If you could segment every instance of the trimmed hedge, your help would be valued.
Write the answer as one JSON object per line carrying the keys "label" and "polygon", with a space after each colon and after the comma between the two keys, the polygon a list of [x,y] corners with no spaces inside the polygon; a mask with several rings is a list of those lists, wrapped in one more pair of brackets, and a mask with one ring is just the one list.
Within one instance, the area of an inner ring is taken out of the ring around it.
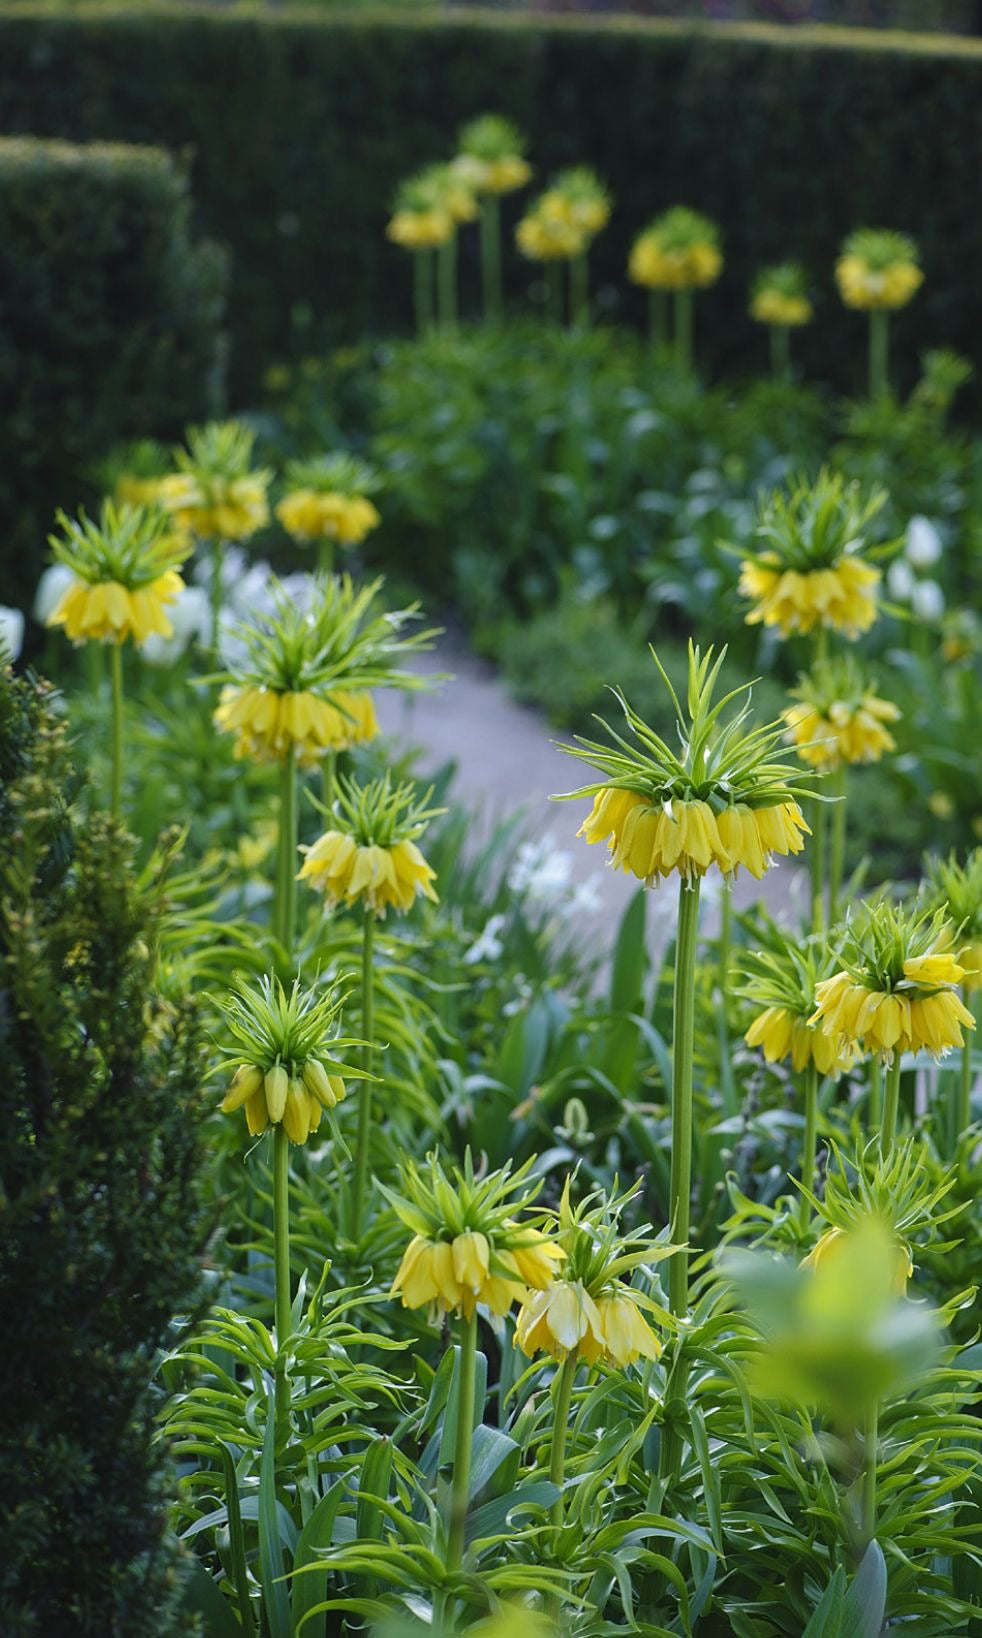
{"label": "trimmed hedge", "polygon": [[[194,192],[204,229],[229,243],[234,254],[231,312],[236,394],[253,392],[264,365],[291,346],[291,318],[312,309],[333,341],[409,325],[409,274],[405,255],[383,238],[393,188],[409,168],[448,153],[458,126],[477,110],[499,108],[526,129],[540,175],[576,160],[591,160],[609,181],[618,207],[594,254],[597,282],[613,314],[641,319],[644,302],[623,277],[633,232],[665,204],[684,200],[721,221],[728,265],[722,282],[698,301],[696,346],[713,370],[757,369],[766,356],[764,338],[746,315],[747,286],[755,267],[793,253],[807,263],[822,297],[817,326],[794,343],[807,368],[847,389],[863,384],[864,320],[842,310],[832,288],[831,266],[844,233],[864,223],[911,231],[922,246],[927,285],[895,325],[897,354],[908,372],[920,347],[947,344],[971,353],[982,321],[982,216],[973,208],[982,140],[982,44],[950,38],[839,30],[693,26],[679,23],[477,14],[389,15],[85,6],[66,11],[31,4],[6,8],[0,20],[0,97],[8,127],[65,136],[163,142],[192,152]],[[513,253],[508,274],[517,296],[535,275]],[[477,289],[470,235],[464,277]]]}
{"label": "trimmed hedge", "polygon": [[0,398],[5,410],[6,457],[0,472],[0,601],[29,603],[56,504],[75,505],[86,470],[122,438],[180,432],[187,419],[209,414],[221,400],[226,257],[214,244],[191,245],[188,182],[164,151],[115,145],[70,146],[64,143],[18,138],[0,140]]}

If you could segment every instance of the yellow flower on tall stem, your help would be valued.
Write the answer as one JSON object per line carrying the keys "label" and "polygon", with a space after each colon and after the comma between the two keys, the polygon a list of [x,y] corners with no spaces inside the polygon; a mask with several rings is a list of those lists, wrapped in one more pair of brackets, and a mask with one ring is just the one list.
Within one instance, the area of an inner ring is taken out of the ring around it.
{"label": "yellow flower on tall stem", "polygon": [[320,543],[319,569],[324,573],[331,572],[334,544],[349,548],[359,545],[382,521],[378,509],[368,497],[379,488],[380,477],[368,464],[345,452],[289,463],[286,470],[287,491],[276,507],[276,516],[288,533],[301,544]]}
{"label": "yellow flower on tall stem", "polygon": [[387,238],[411,251],[414,258],[414,296],[417,333],[422,334],[432,322],[434,310],[433,287],[433,252],[437,259],[437,307],[442,324],[452,326],[456,321],[457,233],[459,224],[475,220],[479,210],[473,191],[459,170],[449,163],[427,167],[403,183],[398,194],[395,209],[387,228]]}
{"label": "yellow flower on tall stem", "polygon": [[692,360],[693,318],[693,291],[710,287],[720,277],[723,267],[718,228],[710,219],[685,206],[677,206],[669,209],[649,224],[635,240],[629,259],[628,270],[630,280],[650,290],[649,326],[652,342],[660,344],[664,339],[663,294],[672,293],[674,308],[674,345],[676,361],[682,369],[690,368]]}
{"label": "yellow flower on tall stem", "polygon": [[244,1108],[249,1134],[257,1139],[272,1125],[274,1137],[273,1182],[275,1319],[277,1350],[277,1409],[288,1404],[284,1347],[291,1330],[291,1294],[289,1240],[289,1144],[302,1145],[318,1129],[324,1110],[331,1120],[335,1106],[345,1097],[345,1080],[364,1074],[338,1055],[363,1046],[361,1041],[340,1035],[339,1018],[341,1003],[334,989],[306,990],[295,980],[289,995],[275,977],[267,976],[256,985],[237,979],[230,998],[218,1003],[230,1047],[222,1062],[233,1075],[220,1109],[227,1114]]}
{"label": "yellow flower on tall stem", "polygon": [[836,281],[845,306],[869,312],[869,388],[872,399],[882,396],[889,389],[889,313],[906,306],[923,283],[923,275],[918,265],[918,252],[915,242],[904,234],[885,229],[861,229],[852,233],[843,243],[835,269]]}
{"label": "yellow flower on tall stem", "polygon": [[[406,914],[421,894],[436,903],[435,874],[415,843],[432,819],[444,810],[427,807],[431,791],[418,799],[413,784],[392,785],[388,775],[365,786],[341,779],[331,813],[332,826],[311,846],[302,849],[306,857],[297,877],[324,893],[328,908],[342,903],[349,907],[360,904],[363,914],[362,983],[362,1032],[366,1040],[364,1069],[372,1071],[374,998],[374,926],[390,907]],[[367,1189],[371,1117],[371,1091],[367,1081],[361,1092],[351,1209],[351,1234],[358,1241]]]}
{"label": "yellow flower on tall stem", "polygon": [[944,942],[945,912],[907,911],[884,903],[862,907],[850,930],[842,954],[842,969],[816,986],[816,1009],[811,1020],[833,1035],[881,1057],[888,1067],[881,1139],[882,1153],[888,1154],[895,1140],[902,1053],[926,1050],[938,1058],[963,1042],[962,1028],[974,1029],[976,1020],[957,995],[957,986],[965,980],[965,970]]}
{"label": "yellow flower on tall stem", "polygon": [[612,206],[607,191],[595,172],[587,166],[576,166],[563,171],[530,207],[516,229],[516,242],[524,256],[545,264],[549,304],[554,318],[561,323],[563,318],[562,263],[568,264],[569,316],[572,323],[585,323],[588,319],[588,251],[593,240],[609,221]]}
{"label": "yellow flower on tall stem", "polygon": [[481,217],[482,288],[485,318],[500,318],[503,310],[501,263],[500,198],[527,184],[533,172],[524,155],[525,139],[513,123],[499,114],[484,114],[468,122],[458,134],[459,152],[453,163],[459,174],[479,198]]}
{"label": "yellow flower on tall stem", "polygon": [[806,274],[799,263],[787,262],[763,269],[755,278],[751,295],[750,312],[755,321],[767,326],[769,334],[772,372],[776,379],[791,381],[790,330],[809,325],[813,316],[813,307],[808,295]]}
{"label": "yellow flower on tall stem", "polygon": [[169,637],[173,630],[167,611],[185,587],[178,568],[190,553],[190,545],[175,533],[166,514],[157,508],[104,502],[97,523],[81,511],[76,520],[59,511],[57,520],[61,533],[48,537],[55,559],[74,575],[47,619],[48,626],[62,626],[73,643],[97,641],[110,645],[112,690],[110,812],[118,816],[121,799],[123,750],[123,694],[122,645],[128,638],[138,645],[154,633]]}
{"label": "yellow flower on tall stem", "polygon": [[186,449],[176,451],[177,471],[160,482],[159,502],[169,510],[180,528],[190,531],[199,541],[210,543],[211,647],[217,653],[222,599],[222,577],[225,542],[247,540],[270,520],[267,494],[272,475],[268,469],[252,467],[255,433],[239,421],[229,421],[188,428]]}
{"label": "yellow flower on tall stem", "polygon": [[[932,859],[927,862],[923,901],[928,909],[942,911],[946,919],[938,949],[953,951],[964,974],[961,982],[962,1002],[975,1018],[978,1003],[975,998],[982,984],[982,848],[976,848],[961,861],[954,852],[945,859]],[[947,1147],[949,1155],[954,1155],[960,1139],[972,1124],[972,1088],[973,1082],[971,1041],[967,1038],[962,1049],[960,1078],[957,1089],[952,1085],[948,1109]]]}

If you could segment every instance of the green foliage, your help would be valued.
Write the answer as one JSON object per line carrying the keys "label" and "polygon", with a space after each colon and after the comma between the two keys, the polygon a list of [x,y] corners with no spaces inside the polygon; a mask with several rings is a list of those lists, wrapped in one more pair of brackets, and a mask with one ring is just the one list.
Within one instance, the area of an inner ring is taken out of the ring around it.
{"label": "green foliage", "polygon": [[131,840],[102,814],[85,818],[72,806],[74,753],[50,689],[0,673],[0,1098],[3,1151],[0,1166],[0,1295],[6,1337],[0,1379],[0,1484],[5,1510],[0,1626],[16,1634],[136,1632],[171,1633],[176,1564],[164,1543],[161,1457],[151,1453],[148,1390],[151,1358],[175,1311],[196,1295],[206,1222],[198,1178],[201,1157],[199,1088],[204,1068],[200,1027],[192,1000],[164,1009],[155,999],[153,950],[166,882],[134,876]]}
{"label": "green foliage", "polygon": [[[5,8],[0,41],[1,93],[8,129],[67,137],[159,142],[194,148],[194,187],[206,229],[232,246],[235,264],[232,316],[237,381],[247,384],[288,345],[291,308],[322,313],[336,339],[409,325],[412,292],[404,258],[382,233],[389,202],[406,171],[452,155],[459,126],[488,109],[499,111],[529,135],[529,156],[542,176],[582,160],[600,164],[619,208],[595,252],[596,287],[635,318],[643,314],[643,295],[628,289],[624,273],[629,244],[653,212],[685,202],[719,221],[728,262],[719,286],[699,301],[697,346],[716,368],[742,369],[761,358],[761,338],[745,310],[744,293],[759,266],[795,255],[827,292],[817,323],[795,343],[805,365],[850,386],[861,378],[861,316],[844,312],[832,292],[831,269],[843,235],[872,218],[914,234],[922,248],[926,286],[895,327],[895,351],[903,374],[923,336],[970,352],[976,335],[973,271],[981,261],[979,216],[971,208],[982,117],[982,55],[974,42],[803,29],[699,29],[686,22],[548,19],[538,15],[402,16],[366,11],[157,5],[72,7],[37,4]],[[512,294],[524,294],[531,275],[513,252],[506,268]],[[477,291],[476,247],[470,242],[465,270],[471,291]],[[961,137],[952,150],[946,135],[956,124]],[[508,228],[522,207],[508,201]]]}
{"label": "green foliage", "polygon": [[143,434],[175,435],[187,417],[212,410],[221,391],[225,258],[213,244],[191,242],[188,181],[161,150],[105,144],[78,147],[26,138],[0,140],[0,394],[7,408],[7,454],[0,486],[3,547],[0,564],[7,600],[27,602],[41,565],[41,546],[56,503],[76,504],[83,473],[121,438]]}

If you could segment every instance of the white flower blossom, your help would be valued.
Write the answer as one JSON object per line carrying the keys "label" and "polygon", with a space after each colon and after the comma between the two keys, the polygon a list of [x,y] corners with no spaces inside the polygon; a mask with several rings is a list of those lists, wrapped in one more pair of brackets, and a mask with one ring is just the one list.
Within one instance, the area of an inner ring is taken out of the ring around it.
{"label": "white flower blossom", "polygon": [[894,599],[901,602],[910,602],[915,584],[915,577],[912,569],[907,561],[903,559],[897,559],[891,565],[887,574],[887,581],[889,592]]}
{"label": "white flower blossom", "polygon": [[914,515],[909,522],[907,531],[906,550],[907,559],[915,568],[922,569],[929,568],[939,561],[943,551],[942,542],[938,529],[930,519],[922,515]]}
{"label": "white flower blossom", "polygon": [[935,580],[925,579],[915,583],[910,598],[912,610],[917,618],[928,622],[939,620],[945,611],[945,598],[941,587]]}
{"label": "white flower blossom", "polygon": [[502,913],[496,913],[491,916],[476,940],[464,954],[462,960],[465,965],[473,965],[483,961],[495,961],[501,956],[504,946],[499,936],[506,922],[506,916]]}
{"label": "white flower blossom", "polygon": [[45,625],[64,593],[77,577],[66,564],[56,563],[46,569],[42,574],[37,587],[32,611],[33,617],[38,624]]}
{"label": "white flower blossom", "polygon": [[18,659],[22,649],[25,621],[23,613],[18,609],[0,604],[0,649],[12,662]]}
{"label": "white flower blossom", "polygon": [[186,586],[166,611],[174,628],[170,638],[152,632],[140,646],[140,653],[149,664],[156,666],[166,666],[176,661],[193,641],[205,644],[210,641],[211,619],[209,596],[201,586]]}

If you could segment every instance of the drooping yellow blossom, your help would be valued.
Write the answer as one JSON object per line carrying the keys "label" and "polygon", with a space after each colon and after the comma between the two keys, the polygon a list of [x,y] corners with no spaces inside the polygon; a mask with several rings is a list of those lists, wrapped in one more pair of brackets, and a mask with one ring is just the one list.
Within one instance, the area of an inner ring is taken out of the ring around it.
{"label": "drooping yellow blossom", "polygon": [[763,270],[755,279],[751,296],[750,313],[757,322],[785,329],[801,327],[809,323],[813,316],[813,307],[808,297],[804,269],[797,263],[789,262]]}
{"label": "drooping yellow blossom", "polygon": [[749,1047],[762,1047],[766,1062],[773,1063],[790,1058],[793,1069],[800,1072],[813,1062],[820,1075],[839,1074],[851,1064],[854,1055],[849,1049],[841,1050],[834,1037],[783,1007],[770,1006],[757,1016],[746,1031],[744,1038]]}
{"label": "drooping yellow blossom", "polygon": [[723,258],[719,248],[717,228],[709,219],[685,207],[673,207],[649,225],[636,239],[630,254],[628,270],[631,281],[647,288],[679,291],[706,288],[717,281],[723,267]]}
{"label": "drooping yellow blossom", "polygon": [[560,173],[538,202],[536,212],[546,224],[564,226],[588,241],[607,225],[611,214],[611,202],[606,190],[594,171],[589,166],[575,166]]}
{"label": "drooping yellow blossom", "polygon": [[454,228],[453,219],[448,209],[432,206],[416,210],[402,208],[395,211],[386,228],[386,235],[390,241],[403,248],[415,251],[436,248],[446,243],[453,236]]}
{"label": "drooping yellow blossom", "polygon": [[60,512],[57,519],[63,533],[49,537],[55,558],[71,570],[74,577],[47,618],[47,626],[61,626],[76,644],[94,640],[118,645],[130,638],[139,644],[152,634],[170,637],[174,630],[165,610],[185,588],[177,566],[187,557],[190,548],[174,535],[160,509],[104,502],[98,523],[81,512],[77,521]]}
{"label": "drooping yellow blossom", "polygon": [[267,493],[272,475],[267,469],[251,469],[255,433],[241,423],[232,421],[189,428],[187,435],[187,449],[176,452],[179,470],[160,481],[158,499],[174,517],[178,525],[204,539],[235,541],[247,539],[269,521]]}
{"label": "drooping yellow blossom", "polygon": [[833,771],[844,765],[877,762],[885,752],[896,748],[894,739],[883,724],[900,719],[899,707],[877,695],[850,656],[841,656],[829,661],[819,662],[798,682],[797,702],[784,712],[790,737],[803,761],[824,771]]}
{"label": "drooping yellow blossom", "polygon": [[436,811],[425,807],[431,791],[418,801],[412,784],[392,787],[387,777],[360,787],[350,780],[340,782],[335,807],[336,824],[309,846],[301,849],[306,857],[297,877],[323,893],[328,907],[341,903],[350,906],[358,902],[381,919],[391,907],[403,914],[411,910],[420,894],[438,903],[432,883],[437,877],[415,843]]}
{"label": "drooping yellow blossom", "polygon": [[773,927],[768,947],[747,953],[744,959],[748,976],[743,995],[757,1010],[743,1037],[749,1047],[760,1047],[768,1064],[789,1060],[794,1071],[801,1072],[813,1064],[820,1075],[839,1075],[853,1065],[855,1049],[809,1021],[814,1010],[817,985],[834,971],[837,964],[835,953],[820,935],[800,937]]}
{"label": "drooping yellow blossom", "polygon": [[375,739],[380,730],[371,693],[339,690],[324,698],[309,690],[280,692],[261,687],[224,686],[213,720],[221,730],[236,733],[235,756],[261,761],[283,760],[292,746],[296,748],[299,767],[313,766],[326,751],[340,752]]}
{"label": "drooping yellow blossom", "polygon": [[[831,1268],[841,1262],[846,1266],[853,1251],[853,1236],[846,1230],[840,1227],[831,1227],[822,1234],[814,1247],[801,1262],[801,1267],[814,1269]],[[913,1276],[914,1268],[909,1249],[906,1245],[896,1244],[895,1296],[902,1297],[906,1295],[908,1280]]]}
{"label": "drooping yellow blossom", "polygon": [[973,992],[982,986],[982,848],[976,848],[961,860],[954,852],[945,859],[931,859],[928,863],[925,902],[930,909],[943,911],[945,920],[938,946],[941,951],[952,951],[963,970],[962,987],[965,992]]}
{"label": "drooping yellow blossom", "polygon": [[523,255],[532,260],[547,261],[570,259],[581,254],[586,244],[585,234],[572,224],[557,217],[549,218],[533,210],[518,223],[515,233],[516,242]]}
{"label": "drooping yellow blossom", "polygon": [[917,248],[908,236],[887,230],[864,229],[853,233],[845,242],[834,270],[842,301],[849,307],[862,310],[888,310],[901,308],[907,304],[923,283],[923,274],[917,264]]}
{"label": "drooping yellow blossom", "polygon": [[460,152],[456,161],[463,175],[475,192],[504,195],[526,184],[532,173],[530,166],[523,156],[524,140],[517,127],[503,116],[488,113],[471,120],[459,133]]}
{"label": "drooping yellow blossom", "polygon": [[238,1060],[220,1109],[227,1114],[244,1107],[249,1135],[259,1137],[269,1125],[282,1124],[291,1142],[302,1145],[320,1125],[323,1110],[331,1111],[346,1097],[345,1077],[361,1073],[336,1059],[334,1053],[363,1044],[339,1036],[336,1026],[340,1003],[333,991],[302,991],[297,980],[289,995],[274,978],[264,978],[256,989],[238,980],[231,1001],[219,1004],[236,1049],[227,1061],[230,1066]]}
{"label": "drooping yellow blossom", "polygon": [[712,864],[731,876],[742,865],[759,880],[773,862],[773,856],[799,853],[804,845],[802,834],[810,831],[796,801],[755,809],[738,803],[715,812],[706,801],[675,799],[664,805],[638,792],[605,785],[595,793],[592,810],[578,832],[590,843],[607,839],[613,867],[633,874],[648,884],[676,872],[684,876],[703,876]]}
{"label": "drooping yellow blossom", "polygon": [[362,496],[348,496],[338,493],[319,493],[311,489],[298,489],[286,495],[276,507],[276,515],[288,533],[301,542],[329,539],[346,546],[359,544],[382,520],[373,502]]}
{"label": "drooping yellow blossom", "polygon": [[876,590],[882,578],[880,570],[853,557],[846,556],[830,567],[802,572],[792,569],[781,569],[776,555],[764,553],[759,560],[742,564],[739,591],[755,604],[746,617],[746,623],[778,627],[782,636],[809,632],[820,624],[854,639],[871,628],[877,616]]}
{"label": "drooping yellow blossom", "polygon": [[849,966],[816,986],[816,1010],[812,1019],[832,1034],[885,1056],[926,1050],[938,1057],[963,1043],[962,1027],[974,1028],[974,1019],[955,991],[967,974],[952,952],[942,947],[944,915],[940,910],[927,927],[925,914],[916,917],[881,904],[865,912],[857,931],[852,931]]}

